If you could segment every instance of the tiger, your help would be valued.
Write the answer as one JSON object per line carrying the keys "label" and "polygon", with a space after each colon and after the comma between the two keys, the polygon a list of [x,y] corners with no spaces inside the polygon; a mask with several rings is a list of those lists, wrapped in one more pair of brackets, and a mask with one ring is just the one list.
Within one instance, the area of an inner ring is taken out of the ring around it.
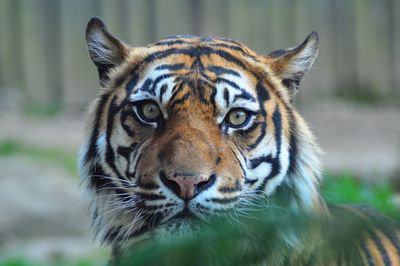
{"label": "tiger", "polygon": [[[276,198],[285,193],[288,203],[282,207],[302,213],[312,213],[330,220],[333,208],[329,207],[322,197],[319,190],[322,179],[319,147],[314,136],[293,103],[304,75],[310,69],[318,54],[319,35],[313,31],[299,46],[274,51],[266,55],[260,55],[238,41],[224,38],[181,35],[168,37],[143,47],[131,47],[112,35],[99,17],[93,17],[86,26],[86,43],[90,57],[97,68],[101,90],[97,98],[89,108],[86,135],[80,150],[79,171],[90,202],[93,226],[97,238],[112,249],[110,264],[125,249],[150,233],[170,236],[188,231],[191,219],[205,220],[242,206],[257,197]],[[367,236],[357,249],[364,265],[400,265],[400,246],[398,230],[377,232],[373,236]],[[337,207],[360,216],[373,217],[362,208],[351,206]],[[305,265],[309,258],[305,255],[294,259],[290,265]]]}

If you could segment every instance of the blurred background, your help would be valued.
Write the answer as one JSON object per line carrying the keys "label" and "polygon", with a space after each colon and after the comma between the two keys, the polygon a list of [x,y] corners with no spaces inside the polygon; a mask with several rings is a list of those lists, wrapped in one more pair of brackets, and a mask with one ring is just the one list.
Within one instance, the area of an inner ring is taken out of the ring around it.
{"label": "blurred background", "polygon": [[108,1],[104,0],[0,0],[0,265],[75,265],[103,265],[108,251],[99,249],[97,244],[92,241],[86,206],[81,196],[75,161],[84,130],[85,111],[91,100],[95,98],[99,90],[97,72],[87,53],[84,41],[86,22],[93,16],[99,16],[104,20],[111,33],[133,46],[142,46],[168,35],[185,34],[227,37],[238,40],[261,54],[297,45],[314,29],[320,33],[320,54],[315,64],[303,82],[295,103],[318,138],[324,152],[322,157],[327,180],[322,189],[327,201],[338,203],[347,202],[363,202],[374,206],[392,217],[399,218],[400,192],[400,0],[131,0]]}

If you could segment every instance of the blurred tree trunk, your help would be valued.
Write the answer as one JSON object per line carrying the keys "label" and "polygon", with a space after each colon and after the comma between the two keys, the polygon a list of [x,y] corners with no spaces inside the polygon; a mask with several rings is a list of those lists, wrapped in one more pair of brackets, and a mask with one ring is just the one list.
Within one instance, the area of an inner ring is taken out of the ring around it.
{"label": "blurred tree trunk", "polygon": [[4,0],[0,2],[0,67],[1,77],[0,86],[4,86],[10,88],[22,90],[24,87],[24,70],[23,66],[24,60],[24,56],[22,52],[21,11],[22,5],[20,0]]}
{"label": "blurred tree trunk", "polygon": [[49,97],[53,103],[60,104],[63,102],[63,93],[62,70],[62,55],[61,38],[62,34],[61,21],[61,0],[44,0],[43,7],[45,16],[42,21],[42,28],[44,32],[44,43],[45,55],[46,77],[47,85],[49,88],[50,93]]}
{"label": "blurred tree trunk", "polygon": [[195,35],[201,35],[201,20],[204,16],[202,5],[202,1],[200,0],[190,0],[190,11],[192,22],[192,34]]}

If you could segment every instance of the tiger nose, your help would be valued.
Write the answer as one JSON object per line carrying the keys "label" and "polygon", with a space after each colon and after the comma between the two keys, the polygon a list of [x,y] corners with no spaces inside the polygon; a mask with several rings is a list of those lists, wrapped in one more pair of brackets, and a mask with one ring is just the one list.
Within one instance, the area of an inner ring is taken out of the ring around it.
{"label": "tiger nose", "polygon": [[215,175],[210,176],[202,174],[174,174],[171,176],[166,176],[163,172],[160,176],[163,183],[177,195],[184,200],[188,200],[193,198],[203,191],[210,187],[214,183],[216,179]]}

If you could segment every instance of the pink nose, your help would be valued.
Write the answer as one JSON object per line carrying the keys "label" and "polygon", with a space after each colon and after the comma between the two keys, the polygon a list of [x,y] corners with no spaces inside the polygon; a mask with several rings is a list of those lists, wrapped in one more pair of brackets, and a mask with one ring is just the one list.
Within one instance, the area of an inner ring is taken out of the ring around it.
{"label": "pink nose", "polygon": [[163,182],[176,194],[181,198],[187,200],[192,198],[196,196],[196,195],[210,187],[215,181],[215,175],[210,176],[202,174],[175,174],[170,177],[164,175]]}

